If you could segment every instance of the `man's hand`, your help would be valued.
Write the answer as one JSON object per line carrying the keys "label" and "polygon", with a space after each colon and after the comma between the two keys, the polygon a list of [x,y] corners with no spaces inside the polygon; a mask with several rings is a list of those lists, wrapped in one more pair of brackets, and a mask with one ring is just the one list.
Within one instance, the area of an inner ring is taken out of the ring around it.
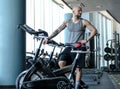
{"label": "man's hand", "polygon": [[45,38],[42,43],[44,44],[44,45],[48,43],[48,39],[46,38]]}
{"label": "man's hand", "polygon": [[84,44],[88,42],[86,39],[84,40],[83,40],[78,41],[82,44]]}

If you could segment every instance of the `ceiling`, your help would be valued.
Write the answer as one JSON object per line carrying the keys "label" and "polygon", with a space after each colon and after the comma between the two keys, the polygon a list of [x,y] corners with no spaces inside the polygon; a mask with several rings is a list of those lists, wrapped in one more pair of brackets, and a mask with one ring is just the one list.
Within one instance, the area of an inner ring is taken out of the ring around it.
{"label": "ceiling", "polygon": [[82,7],[83,11],[84,12],[97,11],[101,11],[106,10],[116,21],[120,23],[120,0],[61,0],[72,9],[74,6],[79,5]]}

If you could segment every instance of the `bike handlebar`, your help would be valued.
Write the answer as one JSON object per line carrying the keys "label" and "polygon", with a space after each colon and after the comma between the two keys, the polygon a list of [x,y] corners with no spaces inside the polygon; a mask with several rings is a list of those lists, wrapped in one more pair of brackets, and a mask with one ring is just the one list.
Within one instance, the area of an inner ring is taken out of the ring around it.
{"label": "bike handlebar", "polygon": [[66,44],[61,43],[57,46],[59,46],[62,47],[60,46],[65,47],[69,47],[78,48],[82,46],[80,42],[75,42],[77,43],[64,43]]}
{"label": "bike handlebar", "polygon": [[19,29],[25,30],[24,31],[29,33],[29,34],[37,36],[42,35],[47,37],[48,35],[49,34],[45,31],[40,29],[37,30],[39,31],[36,31],[27,25],[25,24],[23,25],[19,24],[18,26],[18,30]]}
{"label": "bike handlebar", "polygon": [[71,47],[72,47],[71,53],[93,53],[90,51],[77,50],[76,49],[82,46],[80,42],[76,42],[78,43],[70,43],[62,44],[59,46],[68,47],[66,46]]}
{"label": "bike handlebar", "polygon": [[92,53],[90,51],[86,51],[78,50],[73,50],[72,48],[71,53]]}
{"label": "bike handlebar", "polygon": [[58,46],[59,45],[56,41],[52,40],[50,40],[46,43],[49,45],[54,46]]}

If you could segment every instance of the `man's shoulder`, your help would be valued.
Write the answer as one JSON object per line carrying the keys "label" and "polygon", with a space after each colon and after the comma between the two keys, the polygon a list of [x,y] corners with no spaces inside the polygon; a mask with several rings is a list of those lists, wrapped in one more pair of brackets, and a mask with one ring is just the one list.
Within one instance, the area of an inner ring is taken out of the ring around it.
{"label": "man's shoulder", "polygon": [[71,19],[67,19],[65,20],[64,20],[63,24],[67,24],[66,25],[71,21]]}
{"label": "man's shoulder", "polygon": [[66,19],[67,20],[63,21],[67,23],[71,21],[71,19]]}
{"label": "man's shoulder", "polygon": [[83,21],[89,21],[87,19],[81,18],[79,18]]}
{"label": "man's shoulder", "polygon": [[89,20],[82,18],[80,19],[84,21],[87,22],[85,21],[89,22]]}
{"label": "man's shoulder", "polygon": [[87,19],[81,18],[82,19],[82,23],[85,24],[90,23]]}

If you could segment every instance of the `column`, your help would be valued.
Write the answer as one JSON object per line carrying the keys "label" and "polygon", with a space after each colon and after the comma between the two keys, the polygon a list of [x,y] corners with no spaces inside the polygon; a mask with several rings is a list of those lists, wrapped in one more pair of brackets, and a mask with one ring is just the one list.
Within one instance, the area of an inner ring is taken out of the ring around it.
{"label": "column", "polygon": [[17,25],[20,24],[25,24],[25,0],[0,0],[0,86],[9,85],[15,85],[15,81],[19,73],[24,69],[25,53],[25,32],[17,29]]}

